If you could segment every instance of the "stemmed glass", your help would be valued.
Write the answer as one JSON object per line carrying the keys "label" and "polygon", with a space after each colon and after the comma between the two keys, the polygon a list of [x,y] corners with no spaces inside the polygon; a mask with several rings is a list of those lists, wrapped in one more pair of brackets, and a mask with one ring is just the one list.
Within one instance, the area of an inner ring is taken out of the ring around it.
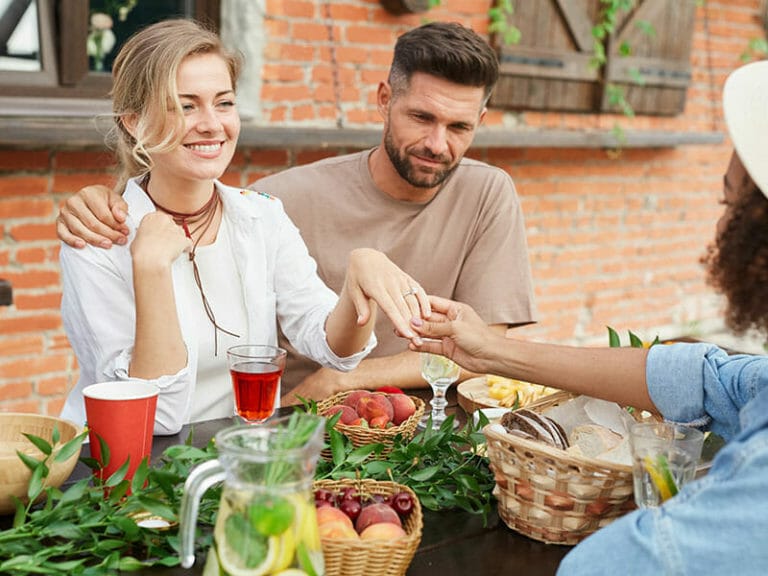
{"label": "stemmed glass", "polygon": [[282,374],[285,368],[287,350],[273,346],[265,345],[239,345],[228,349],[227,353],[230,372],[234,390],[236,414],[245,422],[249,424],[262,423],[274,413],[276,397]]}
{"label": "stemmed glass", "polygon": [[[422,376],[429,384],[433,392],[433,396],[430,402],[432,408],[431,412],[424,415],[418,425],[421,430],[427,428],[428,422],[431,417],[433,430],[438,430],[446,419],[445,408],[447,406],[446,393],[451,384],[458,380],[461,369],[455,362],[443,356],[427,353],[420,354]],[[458,427],[458,421],[454,420],[454,428]]]}

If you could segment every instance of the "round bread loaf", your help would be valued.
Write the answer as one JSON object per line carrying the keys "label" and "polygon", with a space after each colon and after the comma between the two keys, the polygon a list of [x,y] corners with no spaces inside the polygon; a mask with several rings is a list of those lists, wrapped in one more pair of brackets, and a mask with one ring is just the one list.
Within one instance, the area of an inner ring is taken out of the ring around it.
{"label": "round bread loaf", "polygon": [[562,427],[552,419],[527,409],[524,408],[508,412],[502,416],[501,424],[508,433],[526,438],[544,442],[554,447],[562,449],[568,448],[568,439]]}

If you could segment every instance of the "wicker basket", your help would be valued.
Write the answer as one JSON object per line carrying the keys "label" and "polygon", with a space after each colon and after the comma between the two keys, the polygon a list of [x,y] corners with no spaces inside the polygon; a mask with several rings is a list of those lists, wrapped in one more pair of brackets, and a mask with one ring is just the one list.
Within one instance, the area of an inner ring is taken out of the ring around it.
{"label": "wicker basket", "polygon": [[[384,429],[370,428],[360,426],[346,425],[338,422],[335,427],[352,441],[353,445],[357,447],[373,443],[381,443],[385,445],[382,455],[389,454],[394,437],[400,434],[405,439],[411,439],[414,435],[418,424],[425,410],[425,402],[416,396],[410,396],[416,407],[415,413],[399,425]],[[351,391],[346,391],[334,395],[318,403],[318,413],[324,415],[333,406],[342,404]],[[325,450],[322,454],[324,458],[330,458],[330,450]]]}
{"label": "wicker basket", "polygon": [[414,502],[413,511],[403,523],[403,528],[407,534],[406,538],[393,541],[373,541],[342,539],[323,539],[322,544],[325,563],[325,576],[399,576],[404,575],[421,541],[423,525],[422,509],[417,497],[410,488],[397,483],[386,481],[344,479],[336,481],[328,480],[315,481],[314,489],[326,489],[336,493],[351,485],[363,496],[376,494],[389,495],[403,491],[410,492]]}
{"label": "wicker basket", "polygon": [[[496,479],[494,494],[497,498],[499,515],[509,527],[533,539],[548,543],[573,545],[625,513],[635,508],[631,466],[573,455],[543,443],[506,434],[487,426],[484,430],[491,467]],[[540,413],[576,397],[566,392],[558,392],[526,406],[530,410]]]}

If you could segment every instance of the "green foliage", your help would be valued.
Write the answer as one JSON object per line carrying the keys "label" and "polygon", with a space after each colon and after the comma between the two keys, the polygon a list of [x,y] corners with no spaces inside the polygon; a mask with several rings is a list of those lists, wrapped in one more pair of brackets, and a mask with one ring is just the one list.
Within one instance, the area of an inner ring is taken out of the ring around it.
{"label": "green foliage", "polygon": [[[410,487],[416,493],[423,507],[432,510],[439,510],[459,508],[474,514],[481,514],[485,520],[491,509],[494,480],[487,457],[481,448],[485,441],[481,428],[489,422],[482,413],[476,426],[470,419],[464,427],[456,432],[453,427],[454,417],[450,415],[437,431],[429,426],[409,441],[398,435],[394,439],[390,452],[383,458],[378,458],[386,446],[378,442],[355,448],[350,439],[334,428],[341,414],[336,414],[327,421],[326,427],[332,459],[319,461],[316,479],[364,478],[393,481]],[[316,411],[316,405],[311,401],[304,405],[311,411]]]}
{"label": "green foliage", "polygon": [[[22,575],[35,574],[96,576],[119,571],[135,571],[148,566],[174,566],[178,564],[176,528],[161,530],[141,528],[133,517],[140,514],[148,514],[165,519],[173,526],[176,522],[185,480],[192,468],[216,455],[213,444],[202,450],[191,446],[189,438],[186,444],[168,448],[153,469],[142,461],[131,482],[126,479],[127,463],[102,483],[86,478],[69,485],[66,490],[44,486],[51,460],[62,461],[77,451],[86,436],[86,432],[60,447],[35,437],[33,442],[45,457],[35,464],[28,492],[31,498],[44,495],[44,504],[24,506],[18,501],[12,528],[0,532],[0,573]],[[199,523],[210,530],[198,540],[199,549],[207,549],[211,542],[211,532],[221,490],[209,490],[201,502]],[[92,459],[83,459],[87,462],[93,465]],[[29,467],[29,460],[22,458]]]}
{"label": "green foliage", "polygon": [[757,59],[762,59],[768,56],[768,41],[764,38],[754,38],[749,41],[747,49],[740,56],[741,61],[745,63]]}
{"label": "green foliage", "polygon": [[[629,343],[630,347],[637,348],[647,348],[661,343],[660,338],[659,340],[658,334],[651,343],[646,343],[638,336],[630,330],[628,330]],[[621,339],[617,331],[611,327],[607,326],[610,347],[622,347]]]}
{"label": "green foliage", "polygon": [[[23,454],[18,455],[33,472],[29,487],[30,497],[45,496],[43,504],[25,506],[18,501],[13,527],[0,532],[0,574],[72,576],[95,576],[109,573],[137,571],[150,566],[175,566],[179,565],[177,523],[184,483],[193,468],[217,456],[214,441],[201,450],[191,445],[191,433],[184,444],[169,447],[152,467],[143,461],[130,481],[126,479],[127,462],[103,483],[90,477],[74,482],[64,490],[43,486],[52,460],[62,460],[76,452],[85,437],[84,433],[68,444],[49,443],[36,437],[30,438],[44,456],[39,460]],[[488,517],[491,507],[494,479],[481,448],[484,438],[480,429],[489,421],[482,415],[476,427],[471,423],[455,433],[452,415],[438,431],[427,430],[409,442],[397,436],[391,451],[383,461],[369,458],[383,453],[384,445],[375,443],[355,449],[351,440],[332,427],[340,419],[338,413],[326,423],[332,459],[318,463],[316,478],[359,477],[394,481],[411,487],[426,508],[434,510],[459,508]],[[202,496],[198,516],[197,551],[207,551],[212,543],[212,532],[221,494],[221,487],[207,490]],[[167,520],[171,528],[158,530],[138,526],[136,518],[146,514]],[[311,434],[310,424],[298,414],[294,420],[298,437]],[[306,402],[304,411],[316,413],[316,403]],[[80,458],[95,470],[99,464],[90,458]]]}

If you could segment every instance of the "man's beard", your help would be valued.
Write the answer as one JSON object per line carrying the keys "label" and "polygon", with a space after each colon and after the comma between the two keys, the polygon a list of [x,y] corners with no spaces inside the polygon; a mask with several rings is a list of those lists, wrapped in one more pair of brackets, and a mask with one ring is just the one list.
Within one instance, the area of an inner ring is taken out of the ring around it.
{"label": "man's beard", "polygon": [[[384,143],[387,154],[392,164],[400,176],[413,187],[430,189],[440,185],[454,172],[458,165],[458,162],[448,168],[430,173],[423,173],[419,172],[415,169],[406,155],[400,155],[391,135],[391,131],[388,128],[385,133]],[[443,161],[443,157],[433,155],[428,149],[422,149],[417,151],[417,155],[439,161]]]}

